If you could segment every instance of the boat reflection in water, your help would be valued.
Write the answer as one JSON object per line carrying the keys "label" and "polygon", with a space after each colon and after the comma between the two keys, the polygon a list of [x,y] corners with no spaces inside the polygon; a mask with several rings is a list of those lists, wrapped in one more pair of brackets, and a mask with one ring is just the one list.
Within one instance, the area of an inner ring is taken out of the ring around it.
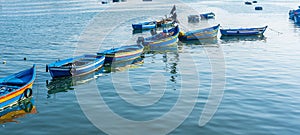
{"label": "boat reflection in water", "polygon": [[22,117],[25,117],[26,114],[33,114],[37,113],[36,106],[34,106],[34,101],[32,97],[31,97],[18,102],[18,103],[11,105],[11,106],[0,110],[0,124],[3,124],[9,122],[14,122],[18,123],[19,122],[15,119]]}
{"label": "boat reflection in water", "polygon": [[68,77],[53,78],[50,82],[46,84],[46,86],[48,89],[48,98],[50,98],[50,95],[53,94],[61,92],[67,92],[69,90],[74,90],[73,86],[80,85],[88,82],[102,75],[102,71],[103,67],[101,69],[95,72],[80,76]]}
{"label": "boat reflection in water", "polygon": [[103,73],[104,71],[104,73],[108,73],[115,72],[124,71],[130,68],[135,68],[139,67],[139,65],[143,64],[144,60],[143,61],[143,56],[141,56],[133,60],[125,61],[112,62],[111,64],[106,64],[104,67]]}
{"label": "boat reflection in water", "polygon": [[[181,51],[177,48],[179,47],[177,44],[175,45],[170,46],[153,48],[146,50],[145,51],[145,57],[149,57],[154,59],[157,58],[161,59],[164,64],[164,70],[169,74],[167,75],[171,77],[170,78],[169,80],[174,84],[172,85],[171,85],[173,90],[176,90],[178,77],[178,68],[177,68],[179,60],[179,53],[177,52]],[[162,59],[160,58],[158,57],[162,57]],[[178,87],[180,87],[179,85]]]}
{"label": "boat reflection in water", "polygon": [[218,44],[218,40],[217,37],[212,37],[214,38],[201,39],[195,40],[183,41],[185,40],[181,41],[179,42],[182,43],[186,45],[211,45]]}
{"label": "boat reflection in water", "polygon": [[266,41],[267,38],[263,35],[254,35],[252,36],[221,36],[221,38],[220,38],[223,42],[227,43],[228,42],[232,42],[247,41],[261,41],[259,40],[264,41]]}
{"label": "boat reflection in water", "polygon": [[176,44],[168,46],[162,46],[147,48],[144,49],[144,54],[159,54],[174,53],[178,53],[178,45]]}

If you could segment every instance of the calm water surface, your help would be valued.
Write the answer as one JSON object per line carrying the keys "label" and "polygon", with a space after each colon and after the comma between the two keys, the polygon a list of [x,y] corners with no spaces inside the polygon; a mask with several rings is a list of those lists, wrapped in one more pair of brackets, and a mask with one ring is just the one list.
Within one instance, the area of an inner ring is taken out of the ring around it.
{"label": "calm water surface", "polygon": [[[114,113],[131,120],[140,121],[153,120],[164,115],[174,107],[183,90],[193,90],[193,85],[198,85],[199,91],[195,106],[185,121],[169,134],[291,134],[299,134],[300,98],[299,86],[300,68],[299,44],[300,28],[288,19],[288,10],[297,7],[300,3],[291,1],[260,1],[256,4],[264,7],[264,11],[254,11],[254,5],[249,6],[244,5],[244,1],[214,1],[186,0],[182,3],[174,1],[150,2],[146,5],[141,2],[136,3],[132,2],[105,5],[101,5],[101,1],[76,0],[66,1],[57,0],[51,1],[29,0],[1,0],[0,62],[7,61],[7,64],[0,64],[0,76],[2,77],[30,67],[33,63],[38,65],[37,78],[33,87],[34,93],[34,103],[37,112],[14,119],[18,122],[3,123],[0,128],[1,134],[105,134],[89,121],[85,114],[81,109],[76,96],[78,92],[84,93],[94,89],[93,85],[96,84],[99,92],[106,103]],[[217,39],[204,41],[200,43],[181,43],[175,48],[170,48],[164,52],[156,51],[146,54],[143,60],[134,65],[115,69],[114,72],[100,72],[79,78],[52,80],[49,74],[45,72],[45,65],[57,60],[70,57],[84,53],[96,53],[97,51],[134,43],[139,36],[150,36],[149,32],[132,35],[131,24],[167,14],[173,5],[177,4],[177,11],[182,31],[219,24],[224,28],[265,26],[269,25],[264,38],[245,38],[221,39],[219,34]],[[225,75],[226,81],[223,98],[213,118],[203,127],[198,126],[198,122],[212,87],[212,62],[208,57],[209,53],[224,57],[225,69]],[[162,97],[151,106],[135,106],[118,95],[127,93],[117,93],[116,87],[126,88],[128,84],[134,91],[143,95],[148,94],[151,88],[158,88],[165,92]],[[212,20],[202,21],[198,24],[187,24],[187,15],[211,11],[216,12],[216,18]],[[186,65],[196,66],[198,80],[193,78],[190,72],[182,71]],[[109,125],[111,129],[117,131],[124,127],[129,129],[130,125]],[[158,79],[163,80],[155,85],[151,86],[150,82]],[[157,126],[163,129],[169,126],[157,122]],[[182,88],[182,84],[188,84],[188,87]],[[193,102],[192,98],[183,102]],[[183,110],[188,108],[185,106],[179,106]],[[102,107],[101,104],[94,107]],[[183,114],[177,113],[178,117]],[[22,59],[26,57],[26,62]],[[104,123],[109,121],[100,121]]]}

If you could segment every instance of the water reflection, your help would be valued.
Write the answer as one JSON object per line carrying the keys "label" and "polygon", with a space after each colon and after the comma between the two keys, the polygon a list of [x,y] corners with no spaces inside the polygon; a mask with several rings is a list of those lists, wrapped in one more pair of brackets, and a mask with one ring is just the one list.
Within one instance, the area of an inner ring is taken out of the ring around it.
{"label": "water reflection", "polygon": [[3,124],[9,122],[14,122],[18,123],[19,122],[15,119],[22,117],[25,117],[26,114],[33,114],[37,113],[36,106],[34,105],[34,101],[32,97],[24,100],[20,101],[17,103],[8,108],[6,108],[2,110],[0,110],[0,124]]}
{"label": "water reflection", "polygon": [[132,29],[132,34],[136,34],[149,32],[152,30],[144,30],[138,29],[134,29],[133,31]]}
{"label": "water reflection", "polygon": [[[179,60],[179,55],[178,50],[179,52],[178,45],[172,45],[174,46],[162,47],[156,48],[152,48],[146,51],[145,50],[145,54],[149,57],[155,58],[153,57],[157,55],[162,55],[162,60],[165,65],[164,66],[164,70],[169,73],[170,73],[170,79],[169,79],[172,83],[176,84],[178,79],[178,68],[177,68]],[[171,85],[173,86],[173,90],[176,90],[176,85]]]}
{"label": "water reflection", "polygon": [[51,83],[47,83],[46,87],[48,88],[48,98],[50,98],[50,95],[53,94],[61,92],[67,92],[69,90],[74,90],[74,88],[72,86],[80,85],[88,82],[102,75],[102,71],[101,69],[93,73],[87,74],[82,76],[68,77],[54,78],[49,82]]}
{"label": "water reflection", "polygon": [[138,67],[138,64],[143,63],[143,58],[141,57],[138,58],[133,60],[128,61],[114,62],[110,64],[107,64],[99,70],[95,72],[81,76],[68,77],[54,78],[48,83],[47,83],[46,87],[48,88],[48,98],[51,98],[51,95],[54,94],[62,92],[66,92],[70,90],[74,90],[73,86],[81,85],[89,82],[107,73],[121,71],[123,71],[129,68],[133,68]]}
{"label": "water reflection", "polygon": [[142,56],[140,57],[139,57],[133,60],[125,61],[118,62],[114,62],[108,65],[105,65],[104,68],[103,72],[106,73],[115,72],[128,70],[126,69],[131,68],[136,68],[141,64],[143,64],[144,60],[143,61],[143,56]]}
{"label": "water reflection", "polygon": [[179,42],[187,45],[211,45],[219,43],[218,42],[218,41],[217,37],[215,37],[213,38],[202,39],[196,40],[185,41],[181,41]]}
{"label": "water reflection", "polygon": [[132,30],[132,34],[149,33],[151,33],[153,35],[158,33],[159,32],[163,31],[165,29],[171,28],[171,26],[167,26],[169,27],[161,27],[154,29],[144,29],[146,30],[136,29]]}
{"label": "water reflection", "polygon": [[247,41],[262,41],[266,42],[266,38],[267,39],[265,36],[261,35],[256,35],[252,36],[221,36],[221,38],[220,38],[223,42],[227,43],[228,41],[229,43],[232,42]]}

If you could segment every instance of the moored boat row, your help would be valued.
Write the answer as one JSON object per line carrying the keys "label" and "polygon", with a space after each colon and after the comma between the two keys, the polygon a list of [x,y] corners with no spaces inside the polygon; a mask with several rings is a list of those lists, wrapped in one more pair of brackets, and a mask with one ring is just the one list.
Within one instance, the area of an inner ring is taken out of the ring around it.
{"label": "moored boat row", "polygon": [[71,76],[79,76],[87,74],[95,71],[100,69],[105,64],[109,64],[121,62],[125,62],[125,61],[129,64],[133,63],[134,60],[141,56],[145,48],[165,47],[166,46],[175,45],[178,40],[179,30],[179,26],[175,26],[175,27],[170,29],[146,38],[141,38],[144,40],[140,41],[138,39],[138,44],[134,45],[128,45],[110,49],[103,51],[98,52],[97,55],[84,55],[57,61],[50,64],[46,66],[46,71],[49,71],[52,78]]}
{"label": "moored boat row", "polygon": [[[82,76],[96,71],[100,69],[105,65],[109,65],[120,62],[128,64],[132,64],[137,59],[142,56],[144,52],[158,48],[162,48],[177,45],[177,41],[186,41],[203,39],[216,38],[220,27],[220,24],[206,28],[202,28],[186,32],[180,31],[179,24],[175,23],[176,18],[171,18],[174,20],[169,19],[163,20],[166,21],[172,22],[172,27],[168,29],[164,29],[158,33],[153,33],[153,35],[149,37],[139,37],[136,45],[127,45],[109,49],[108,50],[100,51],[95,54],[87,54],[57,61],[46,65],[46,71],[49,71],[52,78],[65,77],[69,77]],[[19,102],[21,100],[28,98],[32,96],[32,92],[31,88],[35,79],[36,70],[35,65],[31,68],[1,79],[0,80],[0,108],[5,108],[9,106],[13,103]],[[263,35],[264,31],[266,30],[267,26],[263,27],[253,28],[227,29],[220,29],[221,35],[226,36]],[[165,22],[153,22],[155,26],[159,25],[163,27],[169,24]]]}

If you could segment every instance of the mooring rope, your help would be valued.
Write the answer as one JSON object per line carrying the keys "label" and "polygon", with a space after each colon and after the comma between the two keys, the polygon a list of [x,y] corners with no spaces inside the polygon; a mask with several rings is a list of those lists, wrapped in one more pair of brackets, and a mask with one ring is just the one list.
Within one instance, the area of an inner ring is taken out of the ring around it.
{"label": "mooring rope", "polygon": [[279,34],[284,34],[282,32],[275,30],[271,28],[269,28],[270,30]]}

